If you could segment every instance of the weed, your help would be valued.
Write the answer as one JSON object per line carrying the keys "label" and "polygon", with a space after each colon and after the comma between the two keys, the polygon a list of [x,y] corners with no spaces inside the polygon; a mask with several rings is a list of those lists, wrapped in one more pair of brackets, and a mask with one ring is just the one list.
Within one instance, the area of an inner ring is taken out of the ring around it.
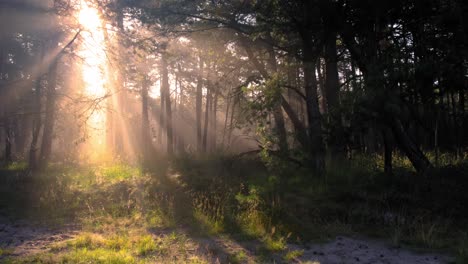
{"label": "weed", "polygon": [[289,262],[293,262],[291,261],[295,260],[300,257],[304,254],[304,251],[302,250],[291,250],[293,251],[288,251],[283,257],[284,260],[289,263]]}
{"label": "weed", "polygon": [[228,256],[228,262],[234,264],[236,264],[246,262],[247,258],[247,256],[245,252],[243,251],[239,251],[235,253]]}
{"label": "weed", "polygon": [[152,252],[156,251],[157,247],[157,246],[154,240],[150,235],[147,235],[142,237],[137,241],[136,246],[136,251],[138,255],[145,256],[152,253]]}
{"label": "weed", "polygon": [[286,239],[283,237],[276,238],[272,237],[267,237],[263,242],[266,249],[270,251],[275,252],[282,251],[286,249]]}
{"label": "weed", "polygon": [[5,167],[6,170],[11,171],[22,171],[27,169],[28,168],[28,164],[26,162],[22,161],[20,162],[16,161],[9,164]]}
{"label": "weed", "polygon": [[9,248],[0,248],[0,257],[5,256],[7,256],[13,254],[14,250]]}

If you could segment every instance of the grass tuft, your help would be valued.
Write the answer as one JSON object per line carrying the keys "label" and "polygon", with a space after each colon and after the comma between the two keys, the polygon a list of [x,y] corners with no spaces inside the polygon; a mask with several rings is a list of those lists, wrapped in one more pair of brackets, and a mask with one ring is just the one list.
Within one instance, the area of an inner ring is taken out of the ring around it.
{"label": "grass tuft", "polygon": [[136,246],[136,251],[138,255],[143,256],[149,255],[157,250],[157,246],[154,240],[150,235],[147,235],[142,237],[137,241]]}

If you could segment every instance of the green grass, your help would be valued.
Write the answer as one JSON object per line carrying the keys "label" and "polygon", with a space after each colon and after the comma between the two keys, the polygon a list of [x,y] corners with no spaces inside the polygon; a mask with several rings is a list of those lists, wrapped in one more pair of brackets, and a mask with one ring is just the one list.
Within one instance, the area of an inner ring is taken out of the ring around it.
{"label": "green grass", "polygon": [[113,164],[115,165],[104,166],[99,168],[97,172],[98,176],[102,176],[104,181],[118,181],[127,180],[136,177],[140,177],[142,174],[141,170],[138,168],[123,164]]}
{"label": "green grass", "polygon": [[136,245],[136,250],[138,255],[145,256],[156,251],[157,250],[157,246],[153,238],[149,235],[145,235],[139,239]]}
{"label": "green grass", "polygon": [[126,251],[117,251],[99,248],[100,249],[87,250],[89,249],[80,249],[61,256],[59,262],[66,263],[91,263],[114,264],[126,264],[137,263],[136,259]]}
{"label": "green grass", "polygon": [[[466,230],[465,203],[467,197],[460,181],[466,164],[462,162],[450,167],[440,167],[426,183],[413,173],[405,159],[397,156],[394,177],[387,177],[383,174],[381,156],[355,156],[353,160],[327,160],[327,174],[320,177],[307,169],[279,160],[271,160],[267,166],[257,159],[238,159],[223,156],[202,158],[186,157],[174,160],[168,168],[179,177],[165,178],[149,171],[144,174],[139,168],[119,163],[96,166],[76,167],[54,164],[41,174],[34,177],[31,183],[18,189],[1,187],[0,204],[11,211],[18,211],[23,217],[40,221],[48,225],[78,224],[83,230],[74,238],[51,247],[56,254],[39,254],[36,261],[51,262],[65,260],[104,263],[135,262],[154,262],[172,259],[184,262],[203,263],[207,259],[189,253],[190,237],[227,235],[236,240],[260,240],[265,259],[272,253],[284,252],[285,260],[297,258],[299,252],[287,251],[288,241],[326,240],[337,235],[361,234],[387,239],[395,244],[456,252],[459,258],[467,259],[466,241],[455,235]],[[151,232],[159,230],[175,230],[181,226],[188,229],[186,234],[169,232],[156,236]],[[444,163],[453,161],[450,157],[440,156]],[[232,262],[243,258],[234,254]],[[102,253],[102,260],[97,257]]]}
{"label": "green grass", "polygon": [[11,255],[14,251],[13,249],[9,248],[0,248],[0,257],[5,256]]}
{"label": "green grass", "polygon": [[229,255],[228,259],[229,263],[236,264],[242,263],[246,262],[248,258],[247,259],[247,254],[243,251],[239,251],[233,254]]}
{"label": "green grass", "polygon": [[9,164],[4,168],[5,170],[14,171],[19,171],[26,170],[28,168],[28,164],[26,162],[20,161],[16,161]]}
{"label": "green grass", "polygon": [[289,251],[283,256],[283,260],[289,263],[295,260],[300,257],[304,254],[304,251],[302,250],[291,250],[293,251]]}

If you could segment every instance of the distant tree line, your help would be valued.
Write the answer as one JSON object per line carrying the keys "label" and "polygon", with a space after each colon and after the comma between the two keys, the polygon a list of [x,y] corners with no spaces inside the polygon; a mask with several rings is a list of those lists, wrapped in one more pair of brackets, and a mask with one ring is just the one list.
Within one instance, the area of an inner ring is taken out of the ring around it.
{"label": "distant tree line", "polygon": [[[103,20],[109,63],[112,69],[109,108],[107,117],[108,143],[116,154],[125,154],[123,126],[132,130],[130,144],[138,146],[137,151],[144,160],[150,162],[156,150],[172,155],[190,151],[205,153],[225,149],[237,152],[257,147],[284,158],[294,157],[320,174],[324,172],[326,155],[336,158],[350,158],[359,153],[384,155],[384,172],[392,174],[392,158],[396,150],[406,156],[422,176],[434,166],[425,153],[434,151],[436,164],[440,152],[450,152],[462,157],[468,143],[468,127],[466,97],[468,82],[468,23],[464,15],[468,13],[468,2],[460,0],[401,0],[397,1],[345,0],[183,1],[89,0],[89,5],[97,9]],[[27,145],[30,165],[50,159],[57,109],[56,94],[66,93],[64,76],[72,74],[72,50],[52,51],[58,42],[65,43],[63,23],[57,23],[51,34],[40,31],[33,26],[7,30],[2,26],[0,49],[1,113],[3,158],[7,161],[13,160],[12,143],[19,155],[25,157]],[[50,52],[67,52],[65,57],[44,62]],[[53,7],[59,17],[69,16],[61,3]],[[40,73],[34,73],[27,66],[42,64],[47,65]],[[124,117],[123,113],[133,112],[139,108],[137,115]],[[159,96],[150,96],[156,88]],[[7,4],[0,4],[0,8],[7,10]],[[134,109],[128,105],[140,105]]]}

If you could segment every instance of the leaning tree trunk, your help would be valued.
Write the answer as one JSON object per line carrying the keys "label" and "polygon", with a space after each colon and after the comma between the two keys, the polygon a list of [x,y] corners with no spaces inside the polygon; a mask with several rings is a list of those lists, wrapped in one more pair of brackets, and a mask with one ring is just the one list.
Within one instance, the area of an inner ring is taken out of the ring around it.
{"label": "leaning tree trunk", "polygon": [[398,118],[394,117],[390,120],[392,130],[396,140],[400,147],[404,152],[407,156],[418,173],[425,175],[432,166],[428,159],[410,137],[406,132],[401,121]]}
{"label": "leaning tree trunk", "polygon": [[[273,107],[273,117],[275,121],[275,126],[276,134],[279,140],[279,148],[281,153],[285,154],[288,152],[288,148],[286,132],[284,119],[283,114],[281,108],[283,97],[280,90],[278,91],[277,100]],[[264,66],[255,56],[251,48],[251,44],[246,37],[241,37],[241,42],[244,48],[248,55],[250,61],[257,69],[263,77],[263,78],[267,80],[272,78]],[[277,69],[276,60],[276,56],[274,52],[273,47],[269,46],[268,48],[269,56],[268,64],[272,72],[276,73]],[[271,89],[280,89],[280,87],[271,87]]]}
{"label": "leaning tree trunk", "polygon": [[[279,141],[279,149],[282,154],[286,156],[289,150],[287,139],[287,135],[283,113],[281,106],[281,102],[282,98],[281,93],[281,87],[272,87],[272,89],[278,90],[278,98],[276,98],[278,102],[275,103],[273,107],[273,115],[275,123],[275,128]],[[268,64],[272,72],[275,74],[278,72],[277,65],[276,55],[272,45],[267,45],[269,57]]]}

